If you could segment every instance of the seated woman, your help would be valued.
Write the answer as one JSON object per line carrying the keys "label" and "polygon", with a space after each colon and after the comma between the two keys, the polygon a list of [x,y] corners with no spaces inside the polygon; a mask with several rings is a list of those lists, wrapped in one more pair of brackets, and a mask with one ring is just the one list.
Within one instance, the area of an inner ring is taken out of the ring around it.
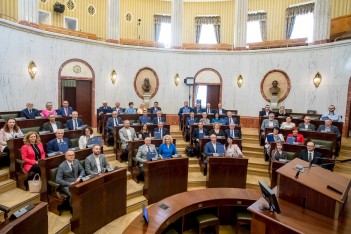
{"label": "seated woman", "polygon": [[40,169],[38,165],[38,161],[39,159],[43,159],[45,158],[45,154],[44,149],[39,136],[36,132],[33,131],[29,131],[25,136],[23,140],[24,144],[21,148],[22,161],[23,160],[24,161],[23,170],[28,173],[27,181],[23,182],[25,183],[25,187],[28,187],[28,180],[32,180],[36,173],[37,174],[41,175]]}
{"label": "seated woman", "polygon": [[78,143],[79,143],[79,147],[80,149],[84,149],[87,148],[87,144],[89,140],[90,139],[94,137],[93,133],[93,129],[91,127],[87,126],[82,129],[82,136],[80,136]]}
{"label": "seated woman", "polygon": [[218,123],[214,123],[213,127],[214,127],[209,133],[209,135],[215,134],[217,136],[215,137],[222,136],[220,137],[225,137],[225,132],[220,128],[220,124]]}
{"label": "seated woman", "polygon": [[278,111],[278,112],[275,113],[275,117],[287,116],[287,114],[284,106],[281,106]]}
{"label": "seated woman", "polygon": [[217,113],[216,112],[213,119],[212,117],[211,123],[220,123],[221,119],[219,118],[219,114]]}
{"label": "seated woman", "polygon": [[293,133],[289,134],[288,134],[286,142],[289,143],[289,140],[291,137],[295,139],[294,140],[293,142],[297,142],[303,144],[304,144],[304,137],[303,135],[298,133],[299,132],[299,128],[297,127],[296,127],[292,129]]}
{"label": "seated woman", "polygon": [[228,137],[227,140],[227,141],[225,145],[226,153],[225,151],[225,156],[245,157],[244,156],[242,153],[242,152],[237,144],[233,144],[234,140],[232,137]]}
{"label": "seated woman", "polygon": [[145,108],[145,104],[143,103],[141,103],[139,107],[136,112],[138,113],[136,114],[143,114],[143,111],[148,109]]}
{"label": "seated woman", "polygon": [[11,139],[19,136],[23,134],[19,127],[16,123],[15,119],[11,118],[7,120],[3,127],[0,131],[0,152],[3,152],[5,155],[5,157],[1,157],[0,166],[8,166],[10,162],[9,159],[9,150],[7,146],[7,141]]}
{"label": "seated woman", "polygon": [[48,118],[50,114],[54,114],[56,117],[57,113],[53,108],[53,106],[52,102],[47,102],[46,104],[46,108],[44,111],[43,109],[41,113],[40,113],[43,117]]}
{"label": "seated woman", "polygon": [[134,108],[134,103],[133,102],[129,102],[128,106],[129,104],[129,106],[127,109],[126,107],[125,114],[136,114],[136,110]]}
{"label": "seated woman", "polygon": [[292,118],[289,116],[286,117],[286,122],[283,122],[281,125],[280,129],[291,129],[295,127],[295,123],[292,122]]}
{"label": "seated woman", "polygon": [[148,131],[148,125],[146,124],[144,124],[141,129],[141,130],[138,134],[139,139],[141,139],[145,140],[146,137],[151,137],[151,132]]}
{"label": "seated woman", "polygon": [[173,140],[171,136],[169,135],[165,135],[163,138],[163,143],[159,146],[158,153],[161,158],[172,158],[172,155],[178,155],[178,153],[174,144],[173,145]]}
{"label": "seated woman", "polygon": [[281,142],[277,142],[276,144],[276,148],[272,151],[271,156],[272,161],[279,161],[280,159],[284,159],[286,160],[288,156],[287,151],[286,153],[283,149],[283,143]]}
{"label": "seated woman", "polygon": [[273,130],[273,132],[268,134],[265,140],[266,155],[265,156],[266,161],[268,161],[270,152],[270,143],[273,142],[284,142],[284,137],[281,133],[280,135],[280,129],[278,127],[274,127]]}

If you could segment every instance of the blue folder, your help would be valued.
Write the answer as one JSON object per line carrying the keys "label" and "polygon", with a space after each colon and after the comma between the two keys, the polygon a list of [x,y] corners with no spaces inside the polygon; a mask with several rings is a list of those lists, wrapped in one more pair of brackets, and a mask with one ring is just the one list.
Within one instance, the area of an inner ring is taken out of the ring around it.
{"label": "blue folder", "polygon": [[220,144],[222,145],[217,145],[216,151],[219,156],[224,156],[225,154],[225,150],[224,145]]}
{"label": "blue folder", "polygon": [[152,161],[152,159],[156,157],[156,153],[154,152],[148,152],[147,155],[147,161]]}
{"label": "blue folder", "polygon": [[63,153],[67,152],[69,148],[68,144],[66,144],[68,143],[64,141],[59,143],[58,142],[59,151]]}
{"label": "blue folder", "polygon": [[154,134],[154,138],[161,139],[162,139],[161,136],[161,132],[157,131],[155,131]]}
{"label": "blue folder", "polygon": [[102,146],[102,139],[101,137],[93,136],[95,137],[90,138],[87,143],[87,145],[97,145]]}
{"label": "blue folder", "polygon": [[275,142],[274,135],[272,134],[268,134],[267,137],[267,141],[268,143]]}
{"label": "blue folder", "polygon": [[293,144],[296,140],[296,138],[294,137],[287,137],[287,143],[289,144]]}

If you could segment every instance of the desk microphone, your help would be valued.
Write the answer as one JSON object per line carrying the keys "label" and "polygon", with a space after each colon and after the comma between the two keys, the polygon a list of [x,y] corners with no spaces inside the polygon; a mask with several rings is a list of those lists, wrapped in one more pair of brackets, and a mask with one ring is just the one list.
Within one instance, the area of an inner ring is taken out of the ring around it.
{"label": "desk microphone", "polygon": [[299,175],[301,170],[299,169],[298,169],[296,174],[295,175],[295,179],[298,179]]}

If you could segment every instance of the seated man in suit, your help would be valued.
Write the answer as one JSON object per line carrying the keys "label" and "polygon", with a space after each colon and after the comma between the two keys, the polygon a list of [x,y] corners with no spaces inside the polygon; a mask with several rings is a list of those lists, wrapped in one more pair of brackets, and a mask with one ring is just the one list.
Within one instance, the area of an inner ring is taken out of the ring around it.
{"label": "seated man in suit", "polygon": [[230,123],[229,125],[229,129],[227,129],[225,130],[226,138],[230,137],[235,138],[241,139],[241,132],[237,129],[235,129],[235,125],[234,123]]}
{"label": "seated man in suit", "polygon": [[116,101],[115,103],[115,107],[112,108],[112,111],[115,111],[119,114],[123,114],[123,108],[120,107],[120,102]]}
{"label": "seated man in suit", "polygon": [[159,104],[156,100],[154,103],[154,106],[153,107],[149,109],[149,111],[151,114],[155,114],[159,111],[161,111],[161,107],[160,109]]}
{"label": "seated man in suit", "polygon": [[72,114],[72,119],[67,120],[66,124],[66,128],[68,128],[70,130],[74,130],[78,129],[84,125],[82,120],[78,118],[78,113],[77,111],[73,111]]}
{"label": "seated man in suit", "polygon": [[300,123],[298,126],[301,131],[315,131],[315,127],[314,125],[310,123],[311,120],[310,116],[306,115],[304,118],[304,123]]}
{"label": "seated man in suit", "polygon": [[180,121],[182,121],[182,115],[185,114],[189,114],[192,110],[193,109],[188,106],[188,102],[186,100],[184,103],[184,106],[180,108],[178,114]]}
{"label": "seated man in suit", "polygon": [[201,114],[205,111],[201,108],[201,104],[200,103],[196,103],[196,107],[194,109],[193,107],[193,112],[196,114]]}
{"label": "seated man in suit", "polygon": [[72,107],[69,106],[69,103],[66,99],[64,102],[63,100],[62,107],[57,110],[57,115],[66,116],[71,116],[73,111]]}
{"label": "seated man in suit", "polygon": [[147,157],[148,153],[154,153],[155,155],[154,159],[155,158],[158,158],[158,154],[156,148],[154,144],[151,144],[151,139],[150,137],[146,137],[144,141],[144,145],[140,146],[135,157],[136,162],[137,160],[139,171],[139,175],[137,176],[137,180],[140,181],[144,181],[144,171],[143,162],[144,164],[147,160]]}
{"label": "seated man in suit", "polygon": [[104,172],[110,167],[108,162],[107,162],[104,154],[101,154],[101,147],[98,145],[94,145],[92,149],[92,154],[88,156],[85,160],[85,171],[87,175],[96,175]]}
{"label": "seated man in suit", "polygon": [[168,129],[163,127],[164,123],[163,125],[163,122],[159,122],[158,125],[158,127],[156,128],[154,128],[154,137],[156,137],[155,134],[157,132],[159,132],[160,135],[161,136],[156,138],[163,139],[164,136],[169,134]]}
{"label": "seated man in suit", "polygon": [[269,114],[269,118],[268,119],[264,119],[261,125],[261,130],[263,133],[264,135],[264,132],[265,128],[269,128],[278,127],[279,129],[279,124],[278,120],[275,119],[275,115],[273,112]]}
{"label": "seated man in suit", "polygon": [[191,110],[189,117],[188,116],[185,122],[185,127],[186,137],[186,141],[189,141],[190,139],[190,134],[189,136],[190,131],[190,127],[188,126],[195,124],[197,124],[198,121],[196,117],[195,119],[195,113],[192,111]]}
{"label": "seated man in suit", "polygon": [[225,117],[224,121],[224,125],[229,125],[230,123],[239,124],[239,122],[237,118],[233,117],[233,115],[231,111],[228,111],[227,113],[227,117]]}
{"label": "seated man in suit", "polygon": [[152,123],[151,118],[152,117],[147,116],[147,111],[145,108],[143,111],[143,115],[139,117],[138,121],[140,125],[143,125],[147,123]]}
{"label": "seated man in suit", "polygon": [[208,114],[214,114],[214,109],[211,109],[211,104],[209,103],[206,104],[206,109],[204,111]]}
{"label": "seated man in suit", "polygon": [[259,112],[259,116],[267,116],[271,113],[273,113],[270,109],[270,105],[266,105],[264,109],[265,110],[263,110]]}
{"label": "seated man in suit", "polygon": [[215,113],[218,113],[220,115],[225,115],[226,114],[226,110],[222,108],[222,104],[220,103],[218,103],[218,109],[215,110]]}
{"label": "seated man in suit", "polygon": [[128,141],[131,141],[135,139],[133,138],[137,138],[137,136],[134,128],[130,127],[130,121],[128,120],[124,120],[124,127],[119,130],[119,137],[121,141],[122,144],[121,147],[123,151],[122,156],[121,154],[121,159],[125,161],[128,161]]}
{"label": "seated man in suit", "polygon": [[25,117],[27,119],[35,119],[36,116],[40,116],[40,112],[36,109],[32,107],[34,106],[32,102],[28,102],[26,105],[26,108],[21,111],[20,113],[20,117]]}
{"label": "seated man in suit", "polygon": [[103,129],[102,123],[103,115],[108,113],[112,113],[112,109],[109,105],[108,107],[108,103],[107,101],[103,101],[102,106],[98,108],[97,115],[99,123],[99,130],[100,134],[102,131],[102,127]]}
{"label": "seated man in suit", "polygon": [[327,119],[325,119],[325,125],[320,125],[317,130],[318,132],[335,133],[338,141],[339,140],[341,139],[341,134],[338,127],[337,127],[333,125],[332,124],[332,120],[327,117]]}
{"label": "seated man in suit", "polygon": [[315,143],[311,141],[309,141],[306,146],[307,146],[307,150],[302,150],[299,154],[299,158],[305,161],[310,162],[310,163],[319,165],[322,164],[322,156],[320,152],[315,151]]}
{"label": "seated man in suit", "polygon": [[108,118],[105,129],[106,129],[108,136],[108,146],[113,146],[114,144],[114,127],[118,126],[119,124],[123,124],[122,118],[118,117],[118,113],[117,111],[113,111],[112,114],[112,116]]}
{"label": "seated man in suit", "polygon": [[[56,138],[54,139],[53,139],[47,143],[47,153],[59,152],[60,150],[59,144],[66,144],[66,146],[64,146],[68,149],[71,148],[71,142],[68,138],[64,138],[64,130],[62,129],[58,129],[55,134]],[[63,153],[65,153],[64,151]]]}
{"label": "seated man in suit", "polygon": [[[75,159],[75,155],[74,151],[70,150],[68,150],[65,154],[65,158],[66,160],[61,163],[58,168],[56,176],[56,182],[61,185],[59,188],[62,192],[68,195],[69,199],[70,205],[72,204],[70,190],[69,192],[69,187],[73,186],[79,183],[80,182],[82,177],[84,177],[85,173],[85,172],[79,161],[80,160]],[[59,206],[58,209],[60,209]]]}
{"label": "seated man in suit", "polygon": [[157,123],[161,122],[165,123],[166,121],[166,120],[163,116],[162,118],[162,113],[161,111],[157,111],[156,113],[157,115],[153,120],[153,124],[159,124]]}
{"label": "seated man in suit", "polygon": [[57,131],[58,129],[62,129],[63,127],[62,123],[58,121],[55,120],[55,115],[53,114],[49,114],[49,122],[44,123],[42,127],[42,131],[48,131],[52,133]]}
{"label": "seated man in suit", "polygon": [[202,118],[198,121],[201,122],[206,125],[210,124],[210,119],[207,118],[207,114],[208,113],[204,112],[202,114]]}
{"label": "seated man in suit", "polygon": [[222,143],[217,142],[217,138],[215,134],[212,134],[210,137],[211,141],[206,143],[204,149],[204,156],[205,154],[204,162],[205,166],[204,175],[208,174],[207,173],[207,157],[212,156],[217,153],[220,149],[218,148],[222,147],[223,148],[223,152],[225,152],[224,145],[220,144]]}
{"label": "seated man in suit", "polygon": [[325,113],[321,116],[320,120],[326,120],[328,118],[332,120],[333,121],[342,122],[342,120],[341,116],[335,113],[335,111],[336,107],[334,105],[330,105],[328,108],[328,111],[330,112]]}
{"label": "seated man in suit", "polygon": [[204,126],[202,122],[199,122],[198,124],[198,128],[195,128],[193,131],[192,137],[193,141],[193,147],[194,147],[196,151],[195,153],[198,154],[199,152],[200,145],[199,144],[200,139],[205,137],[203,136],[208,136],[208,130],[202,127]]}

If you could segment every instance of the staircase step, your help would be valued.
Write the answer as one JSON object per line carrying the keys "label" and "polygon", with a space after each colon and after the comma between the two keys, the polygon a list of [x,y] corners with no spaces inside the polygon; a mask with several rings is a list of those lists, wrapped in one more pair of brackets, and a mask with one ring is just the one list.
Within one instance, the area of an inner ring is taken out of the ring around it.
{"label": "staircase step", "polygon": [[197,164],[190,164],[188,170],[188,172],[200,172],[200,166]]}
{"label": "staircase step", "polygon": [[197,171],[199,172],[189,172],[188,175],[188,188],[191,187],[207,186],[206,185],[206,176],[204,176],[201,172]]}
{"label": "staircase step", "polygon": [[56,234],[57,233],[63,234],[70,233],[71,231],[71,229],[70,218],[66,217],[59,216],[51,212],[48,212],[48,233]]}
{"label": "staircase step", "polygon": [[11,179],[6,179],[8,180],[0,181],[0,194],[16,188],[17,187],[16,185],[16,181]]}
{"label": "staircase step", "polygon": [[9,168],[7,167],[3,167],[5,168],[0,169],[0,181],[3,181],[9,179]]}
{"label": "staircase step", "polygon": [[246,157],[253,158],[260,158],[264,159],[264,155],[263,150],[261,152],[253,151],[247,149],[243,149],[243,153]]}
{"label": "staircase step", "polygon": [[141,210],[143,203],[144,205],[148,205],[148,203],[146,197],[142,196],[137,196],[139,197],[132,198],[128,200],[127,201],[127,214],[137,210]]}
{"label": "staircase step", "polygon": [[141,212],[141,210],[137,210],[137,211],[132,212],[125,215],[111,222],[103,227],[94,233],[97,234],[116,233],[123,233],[124,231],[129,225]]}
{"label": "staircase step", "polygon": [[264,160],[265,159],[261,158],[249,157],[249,164],[248,166],[252,168],[264,169],[268,170],[269,164],[269,162]]}
{"label": "staircase step", "polygon": [[248,175],[254,175],[259,176],[268,177],[270,176],[268,170],[268,168],[262,169],[257,168],[253,168],[249,166],[248,169]]}
{"label": "staircase step", "polygon": [[16,188],[9,191],[0,194],[0,198],[1,204],[11,209],[9,215],[21,208],[30,203],[39,203],[40,201],[40,194],[38,193],[31,193],[27,191],[23,191],[22,189]]}
{"label": "staircase step", "polygon": [[206,186],[195,186],[189,187],[189,185],[187,191],[191,191],[195,190],[206,189]]}
{"label": "staircase step", "polygon": [[261,180],[269,186],[270,186],[271,182],[269,177],[264,176],[250,175],[249,174],[247,175],[246,188],[256,189],[260,189],[259,186],[258,181]]}
{"label": "staircase step", "polygon": [[255,144],[259,145],[258,139],[256,137],[255,139],[253,138],[242,137],[242,142],[253,144]]}
{"label": "staircase step", "polygon": [[194,164],[198,165],[199,161],[197,158],[198,157],[189,157],[189,165]]}
{"label": "staircase step", "polygon": [[244,142],[243,141],[242,146],[244,150],[248,150],[258,152],[263,152],[263,146],[258,145],[260,144],[254,143],[248,143]]}
{"label": "staircase step", "polygon": [[4,214],[4,212],[2,211],[0,211],[0,223],[4,221],[5,221]]}
{"label": "staircase step", "polygon": [[134,180],[127,180],[127,200],[137,197],[142,196],[143,194],[143,184],[139,183],[141,184],[136,183]]}

